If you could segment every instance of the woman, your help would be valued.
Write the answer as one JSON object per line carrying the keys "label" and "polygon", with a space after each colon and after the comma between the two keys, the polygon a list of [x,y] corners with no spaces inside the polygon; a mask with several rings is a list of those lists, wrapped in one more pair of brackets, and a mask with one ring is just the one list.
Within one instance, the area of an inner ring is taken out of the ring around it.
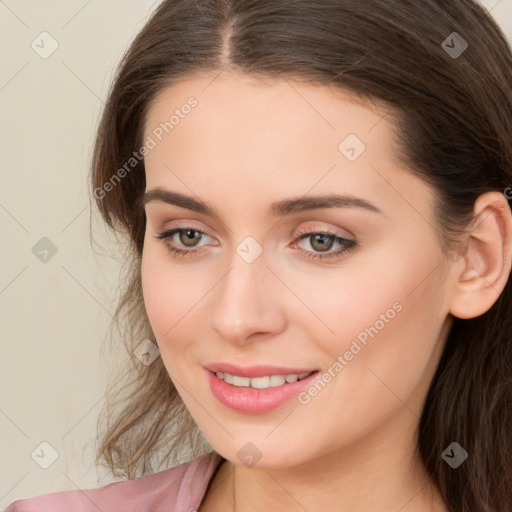
{"label": "woman", "polygon": [[[96,489],[55,493],[15,502],[5,512],[74,510],[173,511],[404,511],[509,512],[512,508],[511,266],[512,262],[512,53],[502,33],[486,11],[474,1],[228,0],[164,1],[128,49],[111,90],[98,133],[93,162],[91,189],[107,225],[127,236],[130,257],[125,291],[115,316],[132,359],[122,397],[114,393],[97,456],[116,474],[130,479]],[[154,473],[153,464],[164,453],[160,461],[175,464],[184,452],[189,461]]]}

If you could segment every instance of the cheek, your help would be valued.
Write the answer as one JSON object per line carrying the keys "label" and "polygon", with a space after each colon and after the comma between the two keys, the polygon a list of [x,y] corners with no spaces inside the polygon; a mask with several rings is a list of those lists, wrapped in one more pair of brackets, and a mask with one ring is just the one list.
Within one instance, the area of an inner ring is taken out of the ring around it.
{"label": "cheek", "polygon": [[146,311],[157,341],[160,345],[165,333],[172,330],[178,319],[182,308],[187,300],[187,295],[190,291],[190,287],[183,287],[180,282],[179,276],[162,257],[162,250],[153,246],[151,242],[144,247],[141,270],[142,278],[142,287]]}
{"label": "cheek", "polygon": [[299,398],[305,423],[321,415],[328,437],[342,444],[349,439],[360,437],[402,410],[407,415],[411,411],[420,416],[422,401],[437,365],[439,354],[438,334],[445,317],[440,287],[442,280],[439,273],[429,274],[434,266],[435,254],[420,260],[405,258],[401,261],[391,261],[385,266],[368,266],[364,273],[355,270],[336,284],[346,286],[311,296],[312,303],[321,317],[337,334],[325,336],[325,329],[321,324],[316,330],[315,345],[308,352],[314,354],[320,347],[326,355],[322,377],[324,384],[313,385]]}
{"label": "cheek", "polygon": [[194,334],[204,323],[204,311],[201,313],[201,303],[209,289],[215,285],[216,280],[208,273],[201,273],[196,268],[192,269],[185,264],[181,265],[171,264],[171,256],[167,256],[162,248],[150,243],[144,249],[141,268],[142,286],[145,307],[148,318],[165,362],[167,354],[174,353],[187,347]]}
{"label": "cheek", "polygon": [[356,409],[360,403],[372,404],[373,412],[392,407],[400,396],[404,401],[420,386],[424,386],[431,378],[439,353],[438,337],[446,316],[440,268],[436,266],[436,255],[433,250],[428,254],[424,254],[415,258],[412,253],[391,259],[386,263],[381,259],[380,265],[367,265],[364,272],[354,271],[343,280],[344,291],[331,291],[323,295],[317,294],[312,300],[324,313],[324,320],[337,334],[325,339],[325,347],[330,356],[327,365],[339,378],[334,379],[332,390],[346,407]]}
{"label": "cheek", "polygon": [[429,301],[428,294],[437,292],[431,282],[424,277],[432,270],[432,255],[423,255],[420,260],[413,255],[391,256],[383,250],[367,257],[348,259],[346,264],[328,269],[314,266],[307,270],[281,266],[280,270],[273,269],[298,299],[287,292],[286,302],[284,294],[279,296],[280,301],[274,305],[287,311],[287,317],[293,325],[306,329],[310,335],[309,339],[330,354],[335,356],[350,348],[350,342],[358,336],[362,343],[378,330],[378,336],[389,330],[392,324],[402,324],[405,317],[415,316],[423,317],[426,310],[425,304],[429,302],[436,303],[433,299]]}
{"label": "cheek", "polygon": [[159,259],[155,257],[155,251],[150,248],[145,243],[142,261],[141,270],[142,288],[145,306],[148,317],[154,332],[157,337],[157,342],[159,337],[158,333],[163,327],[165,322],[169,322],[169,309],[166,305],[167,300],[166,296],[170,293],[175,293],[175,288],[169,288],[170,279],[167,275],[164,266]]}

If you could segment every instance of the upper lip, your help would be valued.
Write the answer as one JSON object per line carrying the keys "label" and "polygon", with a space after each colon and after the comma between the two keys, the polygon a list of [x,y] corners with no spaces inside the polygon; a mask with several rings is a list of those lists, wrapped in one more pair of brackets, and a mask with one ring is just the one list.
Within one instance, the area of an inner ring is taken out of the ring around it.
{"label": "upper lip", "polygon": [[319,370],[316,368],[303,368],[295,367],[273,366],[267,365],[239,366],[229,363],[224,363],[213,363],[206,366],[204,368],[213,373],[220,372],[243,377],[248,377],[252,378],[275,375],[284,375],[310,373]]}

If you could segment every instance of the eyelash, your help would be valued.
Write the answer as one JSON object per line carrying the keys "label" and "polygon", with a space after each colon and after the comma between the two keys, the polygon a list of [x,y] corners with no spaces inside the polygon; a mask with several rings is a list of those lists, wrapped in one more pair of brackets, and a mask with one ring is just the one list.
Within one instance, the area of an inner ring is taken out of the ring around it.
{"label": "eyelash", "polygon": [[[322,235],[334,238],[335,242],[340,243],[343,247],[334,252],[325,253],[316,253],[302,249],[299,249],[306,257],[315,260],[319,260],[339,258],[344,254],[354,250],[357,244],[356,242],[339,236],[335,233],[328,231],[314,231],[305,229],[297,234],[298,242],[313,235]],[[177,233],[189,230],[195,231],[201,235],[208,235],[204,231],[191,227],[182,227],[160,232],[155,238],[165,241]],[[175,247],[166,243],[167,249],[176,256],[184,256],[201,253],[201,249],[190,249],[186,250]]]}

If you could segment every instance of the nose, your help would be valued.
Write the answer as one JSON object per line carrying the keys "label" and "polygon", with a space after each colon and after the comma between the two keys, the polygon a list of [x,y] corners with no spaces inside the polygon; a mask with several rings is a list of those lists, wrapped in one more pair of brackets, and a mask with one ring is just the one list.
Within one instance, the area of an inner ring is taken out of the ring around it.
{"label": "nose", "polygon": [[251,263],[244,261],[236,252],[230,261],[231,267],[215,288],[210,321],[213,329],[223,339],[234,344],[243,345],[265,337],[270,338],[285,329],[285,316],[284,305],[281,299],[283,295],[283,285],[266,265],[266,261],[262,255]]}

